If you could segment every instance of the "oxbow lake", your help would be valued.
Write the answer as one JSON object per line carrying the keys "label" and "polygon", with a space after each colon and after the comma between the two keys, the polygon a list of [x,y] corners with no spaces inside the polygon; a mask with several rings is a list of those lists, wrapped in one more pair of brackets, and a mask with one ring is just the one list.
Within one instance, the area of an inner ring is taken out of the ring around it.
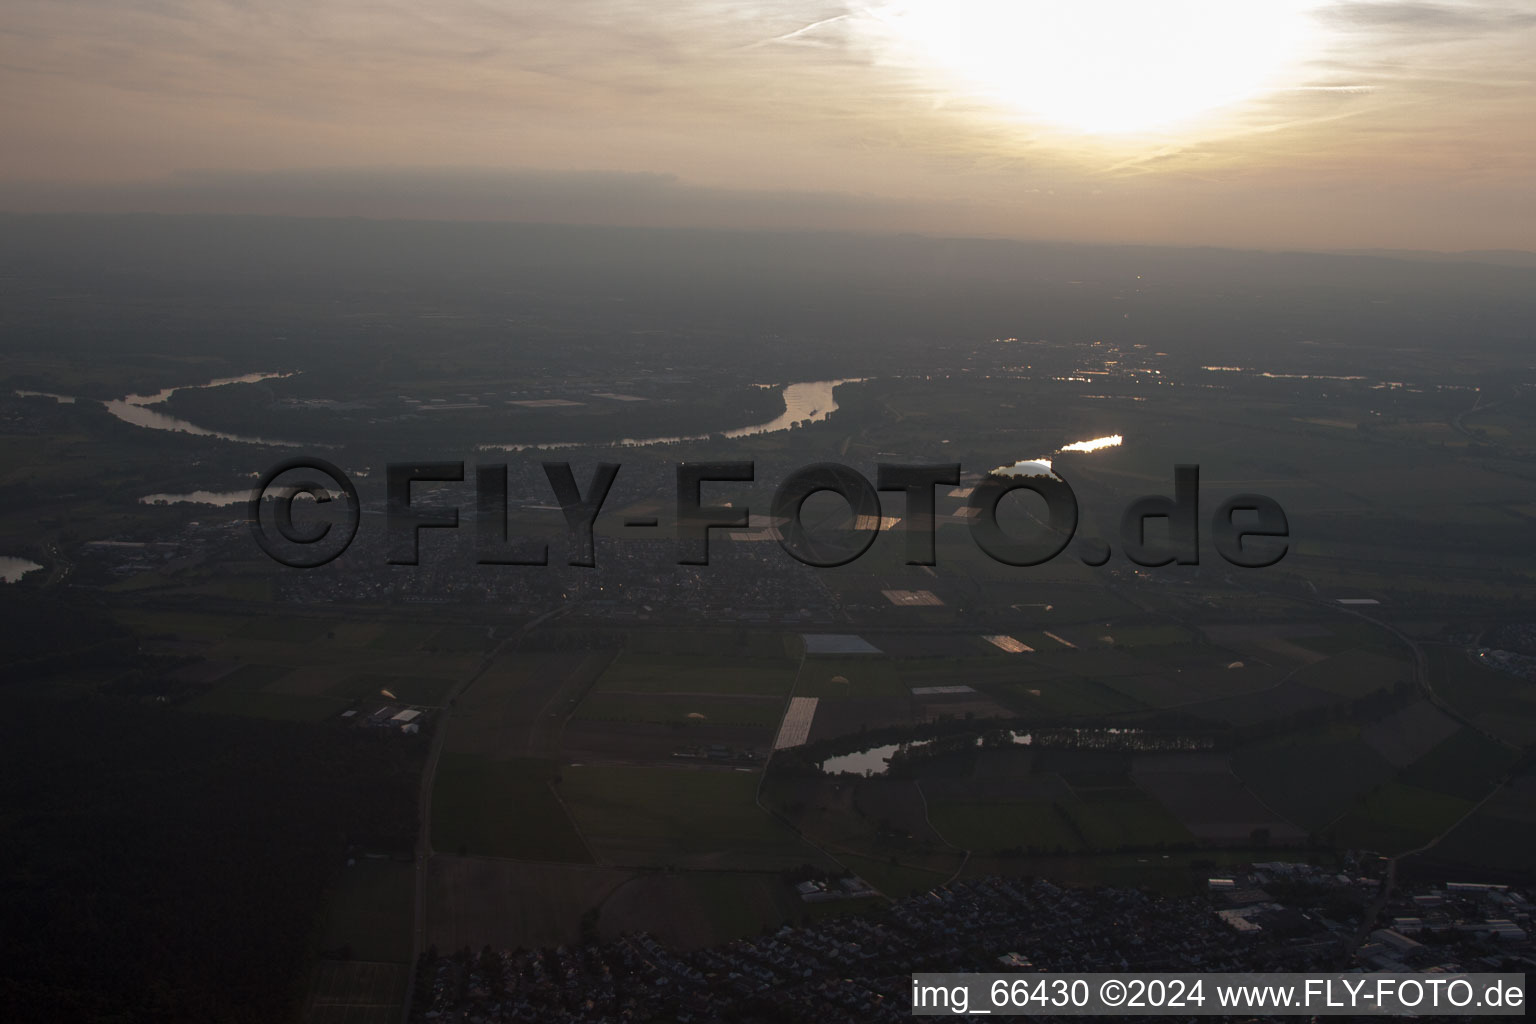
{"label": "oxbow lake", "polygon": [[28,559],[15,556],[0,556],[0,579],[7,583],[17,582],[26,574],[43,568],[43,566]]}

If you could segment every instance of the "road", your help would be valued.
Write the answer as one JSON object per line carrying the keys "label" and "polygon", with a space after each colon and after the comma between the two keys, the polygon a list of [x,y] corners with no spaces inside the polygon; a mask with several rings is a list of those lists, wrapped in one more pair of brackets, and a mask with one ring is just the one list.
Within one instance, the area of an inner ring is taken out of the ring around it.
{"label": "road", "polygon": [[416,843],[413,906],[413,948],[409,965],[408,986],[402,1013],[402,1022],[408,1021],[413,1000],[416,981],[416,967],[426,948],[426,901],[429,862],[434,852],[431,845],[431,804],[436,770],[448,731],[448,721],[456,699],[486,672],[507,647],[538,626],[571,611],[573,603],[545,613],[527,622],[493,648],[475,671],[458,682],[448,694],[432,731],[431,746],[422,772],[418,803],[418,838]]}
{"label": "road", "polygon": [[[1511,749],[1520,750],[1517,746],[1474,723],[1441,699],[1434,689],[1423,645],[1390,623],[1356,609],[1317,599],[1316,603],[1369,622],[1387,631],[1410,650],[1414,659],[1414,684],[1421,696],[1438,710],[1459,724]],[[1354,938],[1354,945],[1346,954],[1346,960],[1352,960],[1355,952],[1365,944],[1392,895],[1395,885],[1398,865],[1401,860],[1428,851],[1484,806],[1513,778],[1517,768],[1512,765],[1486,794],[1464,814],[1440,833],[1416,849],[1399,853],[1388,858],[1386,873],[1377,896],[1365,912]]]}

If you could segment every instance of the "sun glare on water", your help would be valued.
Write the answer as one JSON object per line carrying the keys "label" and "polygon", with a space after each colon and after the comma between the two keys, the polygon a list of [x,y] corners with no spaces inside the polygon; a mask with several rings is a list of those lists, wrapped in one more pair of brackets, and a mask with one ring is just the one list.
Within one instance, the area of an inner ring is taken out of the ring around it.
{"label": "sun glare on water", "polygon": [[1283,85],[1314,47],[1313,0],[913,0],[870,10],[899,59],[940,72],[950,86],[965,89],[1064,130],[1087,134],[1135,133],[1166,128],[1251,99]]}

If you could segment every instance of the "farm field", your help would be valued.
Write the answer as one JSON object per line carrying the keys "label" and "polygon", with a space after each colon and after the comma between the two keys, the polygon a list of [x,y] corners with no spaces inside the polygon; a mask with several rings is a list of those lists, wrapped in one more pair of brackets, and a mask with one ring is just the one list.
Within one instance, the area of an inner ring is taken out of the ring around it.
{"label": "farm field", "polygon": [[1461,729],[1457,722],[1426,701],[1420,699],[1381,719],[1362,728],[1362,737],[1369,746],[1395,767],[1402,768],[1417,761]]}
{"label": "farm field", "polygon": [[[1377,690],[1388,689],[1411,678],[1411,670],[1407,658],[1392,656],[1362,649],[1348,649],[1329,656],[1322,660],[1299,669],[1294,676],[1295,681],[1308,687],[1348,698],[1359,697]],[[1298,642],[1304,642],[1312,638],[1299,638]]]}
{"label": "farm field", "polygon": [[558,751],[560,730],[565,718],[606,667],[613,655],[600,652],[582,653],[510,651],[500,654],[480,677],[459,696],[450,714],[445,750],[494,757],[556,757]]}
{"label": "farm field", "polygon": [[952,844],[985,855],[995,856],[1005,851],[1021,851],[1026,854],[1147,848],[1189,842],[1193,837],[1163,806],[1132,786],[1077,790],[1054,800],[1029,799],[1007,800],[943,800],[930,803],[930,816],[936,830]]}
{"label": "farm field", "polygon": [[361,857],[345,869],[337,883],[327,895],[319,946],[325,951],[347,950],[357,960],[408,963],[411,957],[411,904],[414,882],[414,864],[390,859]]}
{"label": "farm field", "polygon": [[1053,800],[935,800],[930,803],[930,818],[936,831],[951,843],[978,855],[995,856],[1009,850],[1036,852],[1075,851],[1084,849],[1085,841],[1073,821]]}
{"label": "farm field", "polygon": [[398,700],[413,705],[440,707],[455,684],[455,679],[369,673],[350,673],[325,691],[325,695],[350,700],[377,697],[383,689],[393,693]]}
{"label": "farm field", "polygon": [[1041,660],[1028,653],[999,655],[994,652],[991,656],[961,657],[927,657],[903,659],[894,662],[892,667],[908,688],[932,686],[968,685],[981,690],[994,683],[1007,684],[1030,678],[1044,678],[1060,673],[1041,667]]}
{"label": "farm field", "polygon": [[741,767],[759,763],[743,760],[749,749],[760,759],[770,747],[774,738],[774,727],[765,723],[755,726],[726,725],[699,719],[689,719],[685,722],[659,723],[571,719],[560,734],[560,757],[567,764],[597,764],[678,765],[685,762],[677,756],[680,751],[696,754],[702,749],[715,745],[724,746],[737,754],[732,766]]}
{"label": "farm field", "polygon": [[1276,842],[1298,842],[1306,839],[1306,831],[1281,818],[1263,804],[1231,770],[1226,756],[1221,754],[1144,755],[1135,759],[1131,775],[1137,786],[1162,804],[1195,836],[1203,840],[1220,843],[1245,842],[1258,830],[1265,830]]}
{"label": "farm field", "polygon": [[1399,777],[1402,782],[1437,792],[1474,800],[1483,797],[1499,778],[1514,762],[1518,756],[1514,751],[1469,728],[1462,727],[1409,766]]}
{"label": "farm field", "polygon": [[1401,854],[1425,844],[1451,827],[1473,807],[1472,801],[1393,781],[1370,793],[1347,813],[1336,825],[1337,842],[1354,847],[1381,851],[1390,854]]}
{"label": "farm field", "polygon": [[582,915],[600,908],[611,893],[636,874],[627,870],[591,865],[530,864],[490,858],[466,857],[437,853],[428,864],[428,904],[427,941],[440,949],[479,948],[486,944],[508,949],[553,946],[578,942]]}
{"label": "farm field", "polygon": [[405,963],[323,960],[317,964],[303,1015],[303,1024],[392,1024],[400,1019],[407,989],[410,967]]}
{"label": "farm field", "polygon": [[1315,833],[1349,809],[1359,797],[1391,779],[1396,773],[1392,765],[1369,747],[1352,726],[1316,729],[1239,750],[1232,757],[1233,770],[1261,800],[1294,823]]}
{"label": "farm field", "polygon": [[815,742],[892,726],[906,726],[912,723],[912,699],[905,696],[877,697],[849,697],[819,697],[809,736],[810,742]]}
{"label": "farm field", "polygon": [[796,923],[811,910],[831,906],[851,912],[853,904],[807,904],[797,898],[786,881],[778,874],[735,871],[685,871],[642,874],[620,885],[603,903],[598,921],[598,935],[612,939],[625,932],[648,931],[673,948],[692,949],[753,935],[787,922]]}
{"label": "farm field", "polygon": [[777,869],[816,860],[816,851],[754,803],[759,777],[755,772],[706,768],[570,766],[563,769],[559,791],[578,827],[602,862],[620,865]]}
{"label": "farm field", "polygon": [[[721,735],[729,732],[742,747],[766,747],[769,743],[759,734],[775,731],[782,716],[788,692],[794,682],[797,663],[783,658],[748,660],[689,654],[634,653],[626,650],[607,665],[572,712],[572,728],[581,738],[568,737],[566,747],[601,761],[611,756],[634,757],[625,736],[644,733],[633,726],[664,726],[672,734],[655,738],[646,756],[663,760],[676,747],[731,742]],[[603,749],[602,736],[606,728],[614,733],[615,747],[611,754]]]}
{"label": "farm field", "polygon": [[1082,676],[1065,675],[1051,678],[1026,680],[1018,683],[993,683],[986,689],[989,694],[1021,715],[1041,714],[1054,717],[1083,718],[1132,713],[1149,710],[1146,704],[1114,688],[1109,681],[1102,682]]}
{"label": "farm field", "polygon": [[1522,745],[1536,742],[1536,687],[1512,675],[1476,664],[1466,652],[1458,648],[1432,647],[1427,650],[1432,685],[1438,696],[1480,728],[1507,741]]}
{"label": "farm field", "polygon": [[1127,786],[1077,790],[1077,800],[1063,804],[1063,809],[1084,839],[1087,849],[1107,851],[1128,848],[1145,848],[1186,843],[1192,840],[1190,832],[1163,806],[1136,788]]}
{"label": "farm field", "polygon": [[1135,625],[1117,626],[1107,630],[1116,645],[1134,649],[1188,644],[1194,637],[1190,630],[1175,624],[1166,623],[1151,625]]}
{"label": "farm field", "polygon": [[852,785],[827,778],[773,779],[763,790],[764,803],[786,818],[800,834],[840,859],[848,854],[902,863],[941,869],[959,856],[929,824],[922,792],[912,780],[868,779]]}
{"label": "farm field", "polygon": [[961,866],[958,854],[948,862],[936,863],[932,866],[918,866],[896,859],[893,864],[892,858],[840,852],[839,861],[849,869],[872,884],[885,895],[895,898],[921,893],[946,881]]}
{"label": "farm field", "polygon": [[795,679],[796,663],[788,660],[752,661],[703,655],[656,655],[625,652],[619,655],[600,676],[595,686],[595,693],[651,694],[664,695],[694,694],[779,697],[786,695]]}
{"label": "farm field", "polygon": [[1152,708],[1170,708],[1198,704],[1207,701],[1253,693],[1275,686],[1280,680],[1279,671],[1260,665],[1249,667],[1244,663],[1240,667],[1229,668],[1225,665],[1194,670],[1164,669],[1155,672],[1123,675],[1106,678],[1104,684],[1132,700]]}
{"label": "farm field", "polygon": [[576,719],[606,722],[634,722],[676,726],[683,730],[692,723],[770,728],[776,727],[783,714],[784,700],[774,696],[745,697],[695,694],[688,695],[593,692],[575,710]]}
{"label": "farm field", "polygon": [[1254,847],[1250,845],[1174,851],[1085,854],[998,859],[973,857],[964,870],[963,877],[972,878],[989,874],[1022,875],[1058,879],[1065,884],[1145,887],[1154,891],[1179,896],[1205,892],[1207,880],[1213,872],[1227,865],[1241,865],[1264,860],[1308,860],[1294,853],[1278,852],[1269,847]]}
{"label": "farm field", "polygon": [[1202,626],[1201,631],[1211,642],[1235,651],[1249,661],[1265,661],[1287,669],[1323,660],[1327,655],[1316,648],[1303,645],[1299,640],[1329,635],[1326,627],[1302,623],[1271,623],[1267,624],[1215,624]]}
{"label": "farm field", "polygon": [[1536,773],[1527,771],[1506,785],[1432,849],[1421,855],[1425,861],[1484,864],[1497,870],[1529,875],[1531,868],[1531,851],[1536,848]]}
{"label": "farm field", "polygon": [[722,665],[742,661],[758,661],[769,662],[798,659],[803,651],[801,641],[793,634],[772,631],[731,628],[664,628],[649,630],[631,630],[624,634],[625,654],[666,658],[707,659]]}
{"label": "farm field", "polygon": [[537,861],[590,862],[590,855],[555,792],[556,763],[529,758],[493,759],[479,755],[445,752],[441,756],[434,781],[431,828],[433,847],[446,852]]}
{"label": "farm field", "polygon": [[911,684],[904,680],[898,668],[899,660],[879,656],[865,655],[848,657],[823,656],[807,658],[795,682],[794,691],[795,696],[826,698],[835,697],[909,697]]}
{"label": "farm field", "polygon": [[[319,721],[339,713],[355,701],[388,689],[403,703],[426,707],[438,706],[455,683],[477,668],[486,639],[484,628],[444,627],[429,623],[378,624],[349,622],[343,619],[280,614],[249,616],[133,610],[118,615],[125,623],[146,634],[147,649],[203,659],[181,670],[181,678],[196,679],[200,671],[208,679],[202,693],[184,704],[188,710],[298,721]],[[207,666],[237,666],[232,672],[202,671]]]}
{"label": "farm field", "polygon": [[1226,725],[1237,726],[1251,725],[1285,718],[1302,712],[1325,707],[1340,702],[1338,695],[1311,688],[1290,679],[1274,687],[1249,694],[1217,698],[1190,706],[1188,712],[1203,719]]}
{"label": "farm field", "polygon": [[237,690],[220,688],[196,698],[183,705],[183,709],[190,712],[222,714],[287,721],[318,722],[334,717],[347,707],[349,701],[273,692]]}

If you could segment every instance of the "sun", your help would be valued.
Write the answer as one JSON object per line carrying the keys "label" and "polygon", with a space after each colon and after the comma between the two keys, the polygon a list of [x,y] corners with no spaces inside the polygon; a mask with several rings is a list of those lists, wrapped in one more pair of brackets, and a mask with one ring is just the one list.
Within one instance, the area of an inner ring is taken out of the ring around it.
{"label": "sun", "polygon": [[948,86],[964,88],[1059,129],[1084,134],[1125,134],[1165,129],[1238,104],[1284,85],[1314,46],[1313,0],[915,0],[867,9],[888,47],[888,55],[940,76]]}

